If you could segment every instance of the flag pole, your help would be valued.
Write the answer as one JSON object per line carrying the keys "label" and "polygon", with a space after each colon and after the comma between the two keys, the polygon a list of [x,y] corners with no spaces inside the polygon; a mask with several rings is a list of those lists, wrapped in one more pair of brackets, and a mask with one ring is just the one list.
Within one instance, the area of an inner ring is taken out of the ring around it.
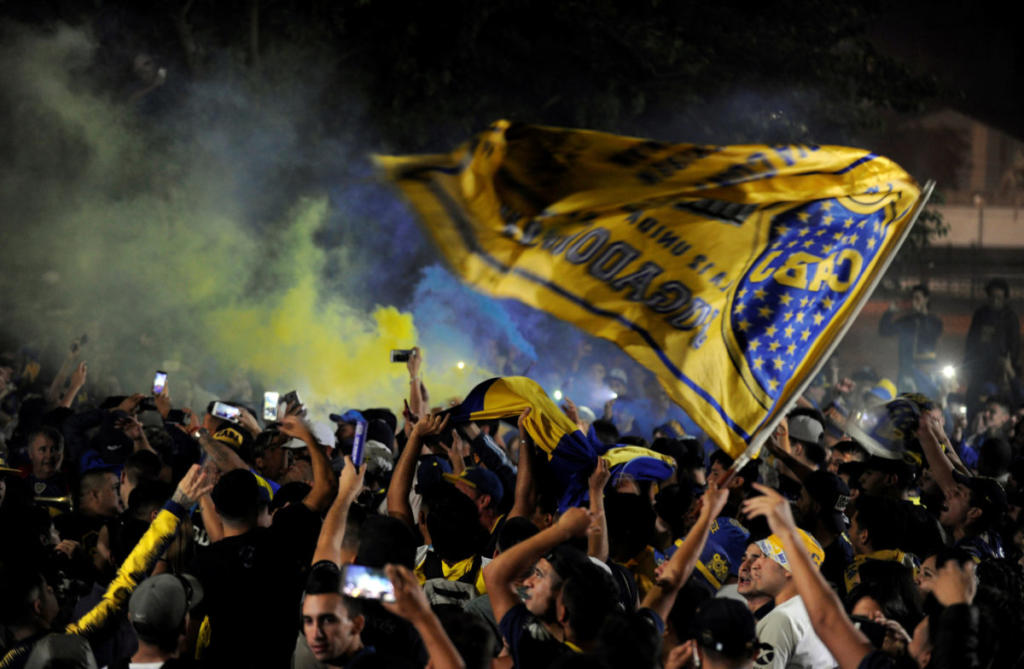
{"label": "flag pole", "polygon": [[783,409],[778,411],[769,422],[756,433],[746,449],[734,461],[727,471],[722,481],[718,482],[719,487],[725,487],[738,472],[751,461],[759,456],[762,447],[795,402],[803,394],[841,342],[861,310],[868,301],[898,253],[928,201],[933,193],[936,183],[933,179],[925,183],[918,201],[914,207],[909,224],[905,227],[893,250],[883,262],[882,266],[871,281],[870,285],[843,324],[838,334],[833,339],[813,370],[805,379]]}

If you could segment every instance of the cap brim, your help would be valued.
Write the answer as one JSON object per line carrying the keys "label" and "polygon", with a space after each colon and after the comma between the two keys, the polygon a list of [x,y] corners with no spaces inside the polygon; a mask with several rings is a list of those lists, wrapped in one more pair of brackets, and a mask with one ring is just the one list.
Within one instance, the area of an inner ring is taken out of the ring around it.
{"label": "cap brim", "polygon": [[442,478],[452,483],[458,482],[462,482],[474,488],[477,486],[470,480],[460,475],[457,475],[453,473],[444,472],[442,474]]}
{"label": "cap brim", "polygon": [[192,596],[190,602],[190,610],[195,609],[202,601],[204,597],[204,592],[201,584],[199,580],[190,574],[180,574],[180,576],[188,582],[192,590]]}

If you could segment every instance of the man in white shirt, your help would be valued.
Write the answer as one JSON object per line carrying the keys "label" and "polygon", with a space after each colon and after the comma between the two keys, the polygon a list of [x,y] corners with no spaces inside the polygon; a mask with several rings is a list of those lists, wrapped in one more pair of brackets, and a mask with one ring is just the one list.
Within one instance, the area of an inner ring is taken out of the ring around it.
{"label": "man in white shirt", "polygon": [[[775,534],[755,543],[762,554],[750,567],[750,577],[754,590],[773,597],[775,608],[759,621],[756,628],[759,646],[755,667],[771,669],[831,669],[837,665],[826,647],[815,634],[806,609],[796,590],[789,563],[783,550],[781,541]],[[802,530],[798,531],[815,565],[820,567],[824,557],[824,550],[813,537]]]}

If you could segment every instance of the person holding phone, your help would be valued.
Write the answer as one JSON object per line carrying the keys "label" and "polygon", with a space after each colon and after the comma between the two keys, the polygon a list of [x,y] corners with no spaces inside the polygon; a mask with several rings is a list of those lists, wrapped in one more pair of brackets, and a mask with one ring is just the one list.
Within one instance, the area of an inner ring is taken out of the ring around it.
{"label": "person holding phone", "polygon": [[[342,546],[349,509],[362,489],[366,466],[354,466],[350,457],[346,456],[345,465],[339,477],[337,494],[326,515],[318,540],[302,604],[302,622],[304,639],[315,659],[329,666],[389,667],[402,666],[399,659],[365,644],[360,636],[366,622],[360,599],[344,594],[345,574],[342,564]],[[426,645],[432,666],[437,669],[462,668],[464,664],[437,617],[430,608],[415,576],[406,566],[388,565],[385,571],[392,584],[391,593],[380,599],[388,611],[411,622]],[[377,588],[366,590],[365,595],[375,594]]]}

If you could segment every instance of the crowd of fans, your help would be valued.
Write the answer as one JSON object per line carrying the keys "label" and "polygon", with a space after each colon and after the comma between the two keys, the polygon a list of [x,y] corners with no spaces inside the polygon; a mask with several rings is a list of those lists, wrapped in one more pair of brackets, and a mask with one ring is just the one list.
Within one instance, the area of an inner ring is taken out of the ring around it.
{"label": "crowd of fans", "polygon": [[[901,336],[901,365],[896,383],[862,371],[848,378],[829,368],[778,426],[759,458],[742,466],[706,440],[657,387],[637,388],[622,370],[581,354],[562,382],[565,415],[596,445],[632,445],[671,459],[672,474],[660,481],[643,480],[599,457],[587,470],[585,506],[564,507],[550,455],[526,432],[523,417],[460,423],[430,401],[419,348],[408,358],[409,391],[402,409],[338,407],[318,417],[296,394],[283,395],[279,414],[271,417],[250,397],[221,397],[239,416],[220,418],[214,402],[193,410],[172,400],[173,374],[160,393],[102,397],[89,382],[87,343],[79,338],[55,378],[22,351],[3,352],[0,363],[0,667],[595,667],[1004,668],[1024,666],[1022,575],[1024,564],[1024,407],[1015,399],[1020,327],[1007,305],[1008,289],[997,283],[1001,301],[987,306],[968,343],[972,369],[965,395],[927,374],[917,337],[933,348],[942,326],[926,315],[927,291],[916,291],[911,317],[887,315],[883,331]],[[366,434],[363,465],[351,462],[357,432]],[[1018,347],[991,360],[992,337]]]}

